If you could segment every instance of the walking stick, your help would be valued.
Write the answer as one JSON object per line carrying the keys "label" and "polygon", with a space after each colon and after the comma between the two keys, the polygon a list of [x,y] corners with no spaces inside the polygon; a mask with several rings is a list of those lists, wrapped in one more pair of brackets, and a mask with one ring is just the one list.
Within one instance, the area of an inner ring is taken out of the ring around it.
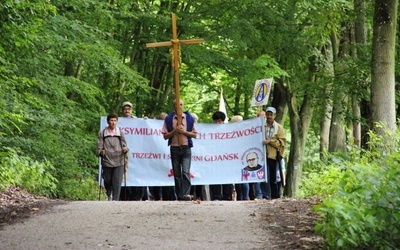
{"label": "walking stick", "polygon": [[281,155],[279,150],[277,150],[277,154],[276,159],[278,161],[279,171],[280,176],[281,180],[281,184],[284,189],[285,186],[285,181],[284,183],[283,173],[281,161],[284,158]]}
{"label": "walking stick", "polygon": [[125,201],[127,201],[127,189],[126,182],[126,178],[127,166],[126,168],[127,164],[127,159],[126,155],[123,155],[124,159],[124,178],[125,194]]}
{"label": "walking stick", "polygon": [[99,194],[98,199],[100,201],[101,192],[102,180],[103,179],[102,166],[100,162],[100,172],[99,170],[100,176],[99,190]]}

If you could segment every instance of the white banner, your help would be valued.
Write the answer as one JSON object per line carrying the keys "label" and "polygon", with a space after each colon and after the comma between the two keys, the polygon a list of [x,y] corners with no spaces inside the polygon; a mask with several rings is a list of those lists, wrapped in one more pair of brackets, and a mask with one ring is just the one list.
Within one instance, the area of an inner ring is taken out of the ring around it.
{"label": "white banner", "polygon": [[251,106],[258,106],[267,105],[271,88],[273,79],[271,78],[267,79],[258,80],[255,82],[255,86],[253,91],[252,100]]}
{"label": "white banner", "polygon": [[[266,158],[265,148],[261,143],[264,137],[264,118],[256,118],[237,123],[215,124],[195,123],[198,133],[197,138],[193,140],[191,168],[191,185],[226,184],[265,181]],[[125,135],[129,150],[128,169],[126,186],[174,186],[168,141],[163,139],[161,132],[164,120],[133,118],[125,118],[119,117],[118,126]],[[101,117],[100,128],[103,129],[107,126],[106,117]]]}

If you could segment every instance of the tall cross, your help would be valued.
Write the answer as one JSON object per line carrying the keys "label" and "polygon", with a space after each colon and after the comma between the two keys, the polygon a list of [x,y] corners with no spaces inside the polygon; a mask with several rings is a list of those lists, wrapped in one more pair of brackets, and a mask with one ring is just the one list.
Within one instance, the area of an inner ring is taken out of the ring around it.
{"label": "tall cross", "polygon": [[[180,56],[179,49],[180,51],[180,45],[193,44],[198,44],[204,42],[204,39],[179,40],[177,34],[176,16],[173,12],[171,17],[172,23],[172,30],[173,36],[171,40],[166,42],[147,43],[146,46],[148,48],[159,47],[172,46],[173,52],[172,61],[174,72],[175,95],[176,103],[176,113],[178,121],[178,124],[181,124],[181,115],[182,117],[180,106],[179,80]],[[181,136],[178,136],[178,142],[181,146]]]}

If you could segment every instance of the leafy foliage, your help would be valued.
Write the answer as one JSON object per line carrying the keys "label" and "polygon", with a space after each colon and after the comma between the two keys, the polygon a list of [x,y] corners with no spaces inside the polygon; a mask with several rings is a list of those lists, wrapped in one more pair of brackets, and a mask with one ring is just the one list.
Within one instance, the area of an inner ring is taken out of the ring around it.
{"label": "leafy foliage", "polygon": [[[24,173],[24,178],[13,177],[11,172],[7,171],[7,179],[0,178],[2,187],[12,184],[27,185],[24,188],[57,197],[76,199],[88,198],[90,194],[79,198],[82,188],[87,192],[88,183],[95,185],[94,174],[96,170],[97,159],[93,152],[95,134],[98,129],[98,116],[105,113],[102,100],[102,92],[94,79],[99,70],[90,70],[85,77],[72,76],[68,71],[76,56],[80,55],[78,62],[85,61],[87,65],[96,69],[103,62],[109,61],[116,74],[120,75],[122,80],[137,75],[133,73],[123,74],[125,68],[116,57],[117,53],[105,42],[98,40],[99,29],[77,21],[69,21],[63,13],[56,13],[56,8],[49,3],[37,4],[25,2],[12,2],[13,15],[1,16],[9,18],[2,23],[2,34],[13,39],[3,39],[0,43],[0,59],[2,63],[0,67],[0,118],[0,134],[0,151],[8,152],[10,147],[19,152],[19,164],[15,158],[13,164],[15,172]],[[41,186],[37,183],[39,173],[25,171],[26,165],[33,165],[39,169],[51,166],[52,186],[45,181]],[[96,42],[97,46],[85,46]],[[1,11],[9,11],[8,7]],[[14,14],[21,18],[14,18]]]}
{"label": "leafy foliage", "polygon": [[[250,0],[214,1],[148,1],[97,1],[93,0],[17,1],[6,0],[0,3],[0,42],[0,151],[8,152],[8,146],[18,151],[18,157],[25,156],[44,165],[48,163],[55,167],[51,174],[57,179],[55,192],[48,192],[54,196],[71,199],[91,199],[96,195],[94,189],[97,170],[97,156],[93,154],[96,134],[99,126],[99,117],[111,112],[118,112],[123,101],[130,100],[134,105],[134,114],[139,117],[146,115],[152,116],[162,111],[170,112],[173,95],[173,73],[169,48],[146,49],[145,43],[171,40],[170,12],[176,13],[179,39],[205,38],[205,42],[200,45],[182,46],[181,92],[186,108],[198,114],[202,122],[211,122],[210,116],[218,107],[219,93],[222,87],[229,115],[240,113],[246,118],[254,117],[256,110],[250,106],[250,98],[255,80],[269,77],[286,78],[284,84],[300,103],[309,92],[316,98],[310,101],[316,108],[313,132],[318,133],[318,124],[324,115],[321,104],[332,93],[324,93],[325,85],[334,80],[324,70],[328,62],[321,53],[332,35],[342,32],[342,22],[353,22],[352,1],[303,0],[299,1],[254,1]],[[369,95],[368,89],[369,61],[364,59],[345,58],[337,63],[340,74],[336,76],[334,88],[344,88],[353,95],[364,98]],[[338,183],[332,176],[340,176],[344,169],[324,165],[314,159],[313,164],[321,173],[305,173],[313,182],[306,181],[303,195],[330,194],[335,190],[325,189],[323,183]],[[318,80],[313,83],[309,81],[309,68],[311,60],[315,65]],[[341,157],[334,157],[333,161],[342,161]]]}
{"label": "leafy foliage", "polygon": [[[371,151],[353,149],[351,153],[337,158],[324,170],[318,183],[321,187],[315,193],[325,197],[322,205],[315,206],[315,211],[321,213],[316,230],[323,235],[326,244],[329,249],[347,249],[351,248],[372,249],[398,249],[400,245],[400,200],[398,196],[400,192],[400,164],[399,159],[400,151],[382,153],[382,149],[386,147],[381,137],[371,134],[372,140],[370,144]],[[392,137],[397,143],[397,149],[400,133]],[[317,179],[313,174],[306,181],[311,182]],[[335,188],[327,188],[330,186]]]}
{"label": "leafy foliage", "polygon": [[29,157],[18,155],[15,150],[9,149],[8,153],[3,152],[0,157],[0,178],[2,181],[0,184],[0,190],[12,186],[16,186],[21,187],[34,194],[46,196],[52,196],[56,193],[57,183],[57,179],[53,175],[55,169],[50,162],[46,160],[39,162],[34,160]]}

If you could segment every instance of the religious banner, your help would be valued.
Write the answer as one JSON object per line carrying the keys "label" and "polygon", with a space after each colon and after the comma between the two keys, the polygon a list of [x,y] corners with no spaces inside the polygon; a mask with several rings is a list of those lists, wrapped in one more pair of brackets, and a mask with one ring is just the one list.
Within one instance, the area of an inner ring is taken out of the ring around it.
{"label": "religious banner", "polygon": [[[264,118],[255,118],[238,123],[216,124],[195,123],[198,133],[197,138],[193,140],[191,170],[190,174],[192,185],[227,184],[266,181],[266,156],[265,148],[261,143],[264,137]],[[121,117],[118,121],[118,126],[125,135],[129,149],[128,168],[126,182],[126,186],[173,186],[174,182],[169,147],[161,132],[164,120],[133,118],[125,118]],[[100,123],[101,131],[107,126],[106,117],[102,117]]]}
{"label": "religious banner", "polygon": [[264,79],[258,80],[255,82],[255,86],[253,91],[252,98],[251,106],[258,106],[267,105],[270,92],[272,84],[273,79],[271,78],[267,79]]}

